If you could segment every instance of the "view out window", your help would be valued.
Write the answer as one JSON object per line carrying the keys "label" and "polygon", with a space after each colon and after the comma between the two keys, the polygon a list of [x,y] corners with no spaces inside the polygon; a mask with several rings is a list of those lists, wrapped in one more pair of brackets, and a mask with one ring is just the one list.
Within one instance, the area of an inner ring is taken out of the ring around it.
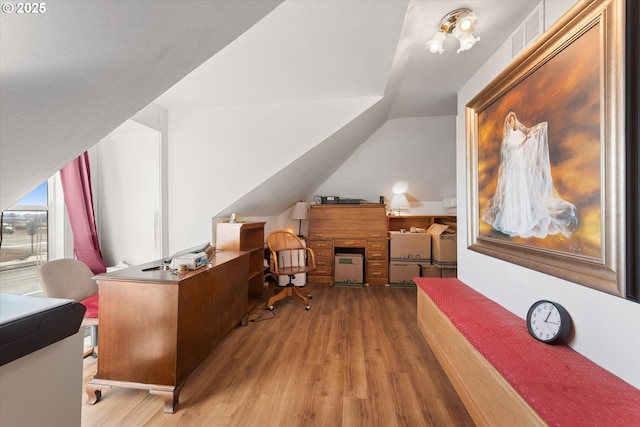
{"label": "view out window", "polygon": [[37,265],[48,260],[49,222],[48,183],[44,182],[16,204],[2,213],[2,241],[0,249],[0,293],[27,295],[37,294],[41,292],[37,276]]}

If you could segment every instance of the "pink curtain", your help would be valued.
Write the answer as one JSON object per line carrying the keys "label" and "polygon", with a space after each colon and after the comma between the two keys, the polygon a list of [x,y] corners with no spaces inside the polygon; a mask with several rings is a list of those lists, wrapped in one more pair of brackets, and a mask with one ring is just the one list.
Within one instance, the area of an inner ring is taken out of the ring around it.
{"label": "pink curtain", "polygon": [[97,235],[94,213],[91,184],[89,154],[85,152],[60,170],[61,180],[66,204],[74,239],[74,251],[77,259],[85,264],[96,274],[105,273],[106,266],[102,258]]}

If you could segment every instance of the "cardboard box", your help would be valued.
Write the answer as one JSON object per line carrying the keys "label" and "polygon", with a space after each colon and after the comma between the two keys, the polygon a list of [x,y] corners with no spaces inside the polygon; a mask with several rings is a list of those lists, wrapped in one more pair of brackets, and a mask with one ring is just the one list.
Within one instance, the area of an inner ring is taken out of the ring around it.
{"label": "cardboard box", "polygon": [[389,267],[389,282],[391,285],[402,286],[415,285],[413,278],[416,277],[420,277],[421,269],[421,261],[407,261],[405,262],[390,262]]}
{"label": "cardboard box", "polygon": [[455,232],[457,232],[457,222],[452,222],[447,221],[443,222],[443,224],[448,226],[450,230],[452,230]]}
{"label": "cardboard box", "polygon": [[334,261],[334,285],[343,286],[363,286],[364,269],[363,266],[363,254],[336,254]]}
{"label": "cardboard box", "polygon": [[433,264],[440,267],[457,267],[457,233],[447,225],[434,223],[429,227],[428,231],[431,235],[432,251],[431,255]]}
{"label": "cardboard box", "polygon": [[411,233],[407,232],[403,233],[396,231],[390,231],[390,259],[400,261],[418,260],[421,261],[431,262],[431,235],[428,233]]}
{"label": "cardboard box", "polygon": [[420,277],[442,277],[441,272],[441,268],[435,265],[431,264],[422,264],[421,267],[421,272]]}

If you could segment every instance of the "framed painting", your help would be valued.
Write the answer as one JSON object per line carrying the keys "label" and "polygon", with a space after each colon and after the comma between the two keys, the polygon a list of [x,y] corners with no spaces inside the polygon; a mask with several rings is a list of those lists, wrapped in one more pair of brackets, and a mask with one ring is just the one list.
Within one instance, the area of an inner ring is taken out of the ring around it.
{"label": "framed painting", "polygon": [[[626,24],[626,65],[625,94],[626,100],[625,105],[626,115],[627,159],[627,177],[625,181],[627,186],[627,240],[626,254],[627,266],[627,299],[640,303],[640,165],[640,84],[638,76],[640,75],[640,28],[630,18]],[[640,2],[633,0],[627,0],[625,16],[640,16]]]}
{"label": "framed painting", "polygon": [[473,99],[466,106],[468,181],[468,246],[472,250],[621,297],[625,297],[625,247],[624,243],[625,205],[624,2],[616,0],[585,0],[578,3]]}

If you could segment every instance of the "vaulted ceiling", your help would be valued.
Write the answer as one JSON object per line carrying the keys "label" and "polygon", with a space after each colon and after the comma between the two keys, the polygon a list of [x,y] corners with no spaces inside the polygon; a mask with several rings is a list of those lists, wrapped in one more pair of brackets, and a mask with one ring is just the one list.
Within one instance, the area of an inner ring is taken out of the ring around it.
{"label": "vaulted ceiling", "polygon": [[[48,3],[46,13],[27,17],[5,12],[0,17],[0,210],[9,206],[80,153],[89,148],[152,101],[168,109],[208,106],[269,105],[373,97],[381,100],[363,116],[354,121],[354,130],[342,124],[335,131],[356,135],[360,144],[383,123],[392,118],[452,115],[456,113],[456,92],[507,38],[539,1],[533,0],[469,0],[464,2],[437,0],[334,0],[289,0],[285,2],[261,0],[83,2],[62,0]],[[452,9],[463,6],[472,7],[478,16],[477,33],[482,38],[471,51],[455,54],[454,40],[447,40],[445,54],[433,55],[423,47],[438,27],[441,18]],[[316,150],[341,158],[338,145],[329,142]],[[318,171],[312,180],[322,179],[331,171]],[[274,183],[286,176],[287,170],[274,174]],[[301,169],[305,163],[303,158],[288,167]],[[298,183],[311,189],[320,182]]]}

